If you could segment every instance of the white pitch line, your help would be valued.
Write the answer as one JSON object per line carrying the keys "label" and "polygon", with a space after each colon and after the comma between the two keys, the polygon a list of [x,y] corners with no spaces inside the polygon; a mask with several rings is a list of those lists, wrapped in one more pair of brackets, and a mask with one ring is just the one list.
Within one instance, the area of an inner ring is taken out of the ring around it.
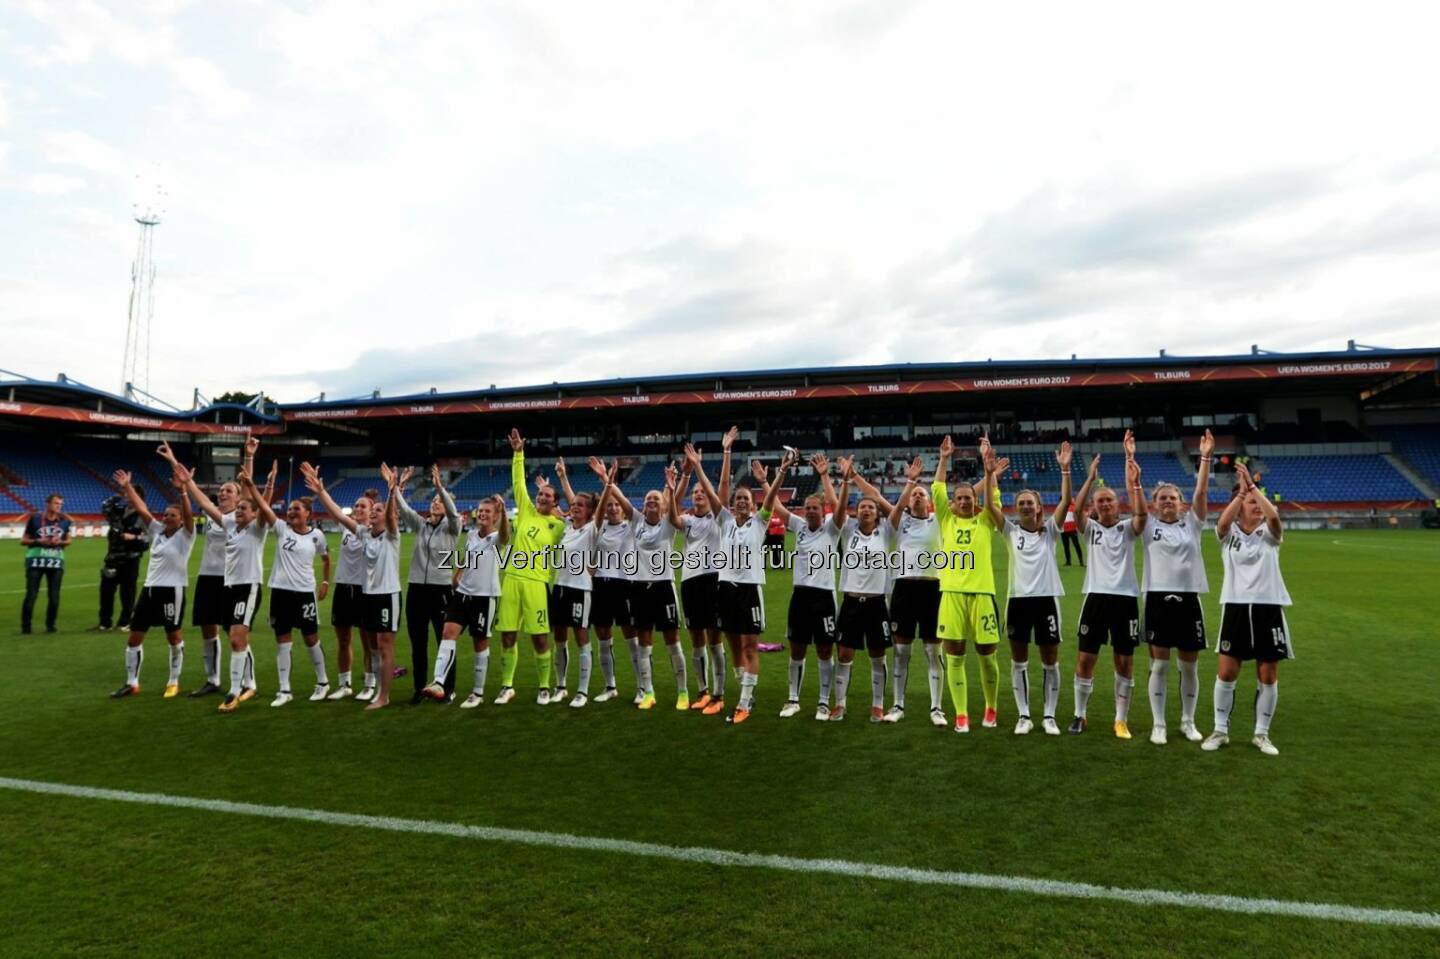
{"label": "white pitch line", "polygon": [[95,799],[241,815],[532,846],[600,852],[707,865],[768,869],[819,875],[1011,892],[1046,897],[1103,900],[1143,906],[1174,906],[1243,914],[1278,916],[1427,929],[1440,929],[1440,913],[1149,889],[1131,889],[1065,881],[882,865],[833,859],[810,859],[696,847],[682,847],[628,840],[367,815],[89,787],[0,777],[0,789],[87,799]]}

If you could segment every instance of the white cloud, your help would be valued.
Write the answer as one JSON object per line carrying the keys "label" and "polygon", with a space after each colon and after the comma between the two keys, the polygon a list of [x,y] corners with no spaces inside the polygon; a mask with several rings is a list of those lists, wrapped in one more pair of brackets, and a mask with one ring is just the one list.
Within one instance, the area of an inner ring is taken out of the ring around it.
{"label": "white cloud", "polygon": [[[1369,11],[1364,19],[1304,5],[1217,5],[1203,19],[1165,6],[981,8],[937,2],[690,5],[358,4],[199,6],[180,3],[32,3],[29,21],[0,40],[0,117],[10,149],[0,197],[15,228],[0,240],[0,327],[43,321],[75,332],[71,374],[113,386],[133,239],[129,205],[134,173],[163,159],[171,211],[158,233],[157,394],[268,384],[282,398],[382,388],[461,387],[728,367],[1055,355],[1342,345],[1351,336],[1406,346],[1435,340],[1431,312],[1440,298],[1440,144],[1428,119],[1440,74],[1428,49],[1434,17],[1425,7]],[[241,367],[214,360],[226,334],[262,342]]]}

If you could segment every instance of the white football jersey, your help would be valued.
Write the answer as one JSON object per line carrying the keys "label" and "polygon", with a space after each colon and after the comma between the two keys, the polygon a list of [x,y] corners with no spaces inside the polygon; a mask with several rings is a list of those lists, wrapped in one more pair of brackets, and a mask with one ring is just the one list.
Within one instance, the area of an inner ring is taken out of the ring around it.
{"label": "white football jersey", "polygon": [[902,562],[898,578],[915,579],[937,579],[934,559],[920,562],[920,556],[924,554],[932,557],[940,552],[940,525],[933,511],[924,519],[918,519],[907,511],[902,514],[896,537]]}
{"label": "white football jersey", "polygon": [[269,583],[269,588],[312,593],[316,590],[314,563],[316,557],[328,555],[328,548],[324,535],[316,527],[303,534],[296,533],[289,525],[282,522],[276,528],[277,545]]}
{"label": "white football jersey", "polygon": [[1134,548],[1137,537],[1130,517],[1122,517],[1114,526],[1106,527],[1094,519],[1087,521],[1084,536],[1090,548],[1083,588],[1084,593],[1101,593],[1131,596],[1138,596],[1138,583],[1135,572]]}
{"label": "white football jersey", "polygon": [[470,528],[464,542],[464,553],[456,559],[464,565],[456,588],[459,593],[470,596],[500,596],[500,565],[498,549],[499,531],[493,531],[487,535],[480,535],[477,529]]}
{"label": "white football jersey", "polygon": [[788,527],[795,537],[793,564],[793,586],[804,586],[833,591],[835,586],[838,553],[841,531],[834,523],[833,516],[825,516],[817,529],[811,530],[803,516],[797,513],[790,513]]}
{"label": "white football jersey", "polygon": [[860,530],[858,519],[850,518],[845,523],[842,532],[843,555],[840,587],[842,592],[866,595],[882,595],[886,590],[888,578],[888,559],[893,540],[894,528],[882,518],[868,535]]}
{"label": "white football jersey", "polygon": [[1007,519],[1004,531],[1009,547],[1008,597],[1054,597],[1064,595],[1064,589],[1061,581],[1054,549],[1059,541],[1061,530],[1054,522],[1053,516],[1047,514],[1040,529],[1036,531],[1028,531],[1012,519]]}
{"label": "white football jersey", "polygon": [[595,537],[595,546],[598,556],[594,578],[627,579],[631,570],[635,569],[635,545],[634,524],[628,520],[615,523],[602,521]]}
{"label": "white football jersey", "polygon": [[1208,581],[1202,554],[1201,543],[1203,525],[1191,512],[1185,512],[1175,523],[1166,523],[1152,513],[1147,515],[1143,538],[1145,551],[1143,592],[1185,592],[1208,593]]}
{"label": "white football jersey", "polygon": [[263,561],[264,541],[269,529],[257,516],[245,528],[239,529],[233,512],[224,516],[226,552],[225,586],[258,584],[263,582]]}
{"label": "white football jersey", "polygon": [[150,542],[148,566],[144,583],[144,587],[186,587],[188,580],[188,563],[197,534],[181,526],[173,535],[165,536],[163,523],[157,520],[150,524],[148,531]]}
{"label": "white football jersey", "polygon": [[592,521],[579,526],[567,524],[560,548],[561,552],[556,575],[556,585],[590,591],[592,587],[592,578],[590,570],[591,554],[595,547],[596,530]]}
{"label": "white football jersey", "polygon": [[729,508],[722,508],[718,515],[722,545],[722,560],[724,565],[719,574],[720,581],[739,584],[764,585],[766,574],[764,559],[764,543],[769,519],[768,514],[763,511],[753,514],[743,525],[737,523],[735,517]]}
{"label": "white football jersey", "polygon": [[[197,575],[224,576],[226,569],[226,526],[224,522],[217,523],[208,517],[200,533],[203,537],[202,558]],[[233,517],[233,511],[224,515],[224,520]]]}
{"label": "white football jersey", "polygon": [[686,514],[682,516],[683,558],[682,582],[698,576],[718,573],[721,544],[719,524],[712,513],[701,516]]}
{"label": "white football jersey", "polygon": [[1244,533],[1238,522],[1231,525],[1228,535],[1222,543],[1223,577],[1221,603],[1291,605],[1292,601],[1281,574],[1279,563],[1279,550],[1282,540],[1273,536],[1267,523],[1263,523],[1250,533]]}
{"label": "white football jersey", "polygon": [[399,570],[400,554],[400,534],[384,530],[377,534],[367,528],[365,532],[365,552],[367,577],[363,592],[369,595],[382,595],[400,592]]}
{"label": "white football jersey", "polygon": [[673,580],[673,571],[670,564],[670,557],[677,529],[671,525],[668,516],[662,515],[660,522],[652,526],[646,520],[642,512],[637,509],[634,515],[632,524],[638,564],[633,579],[639,582],[662,582]]}
{"label": "white football jersey", "polygon": [[364,586],[366,579],[365,538],[369,533],[363,528],[357,533],[353,533],[346,529],[342,530],[339,555],[333,578],[337,585]]}

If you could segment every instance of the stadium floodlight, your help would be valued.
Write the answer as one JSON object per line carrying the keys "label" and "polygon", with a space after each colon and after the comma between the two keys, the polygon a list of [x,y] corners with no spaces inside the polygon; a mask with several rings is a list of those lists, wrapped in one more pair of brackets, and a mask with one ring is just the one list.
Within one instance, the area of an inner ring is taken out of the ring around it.
{"label": "stadium floodlight", "polygon": [[135,198],[132,204],[132,216],[139,228],[136,251],[132,266],[132,285],[130,294],[121,386],[122,393],[132,400],[132,384],[147,392],[150,386],[151,331],[154,313],[154,291],[156,271],[153,256],[154,229],[161,221],[166,211],[167,192],[154,176],[137,174],[135,181]]}

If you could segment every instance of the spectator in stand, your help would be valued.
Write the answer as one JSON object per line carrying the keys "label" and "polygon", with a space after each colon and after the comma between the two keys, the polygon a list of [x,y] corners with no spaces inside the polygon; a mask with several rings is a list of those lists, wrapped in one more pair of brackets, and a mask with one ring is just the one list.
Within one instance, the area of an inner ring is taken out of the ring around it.
{"label": "spectator in stand", "polygon": [[26,587],[22,608],[21,633],[31,634],[33,613],[42,579],[47,583],[46,633],[55,633],[64,568],[64,550],[71,542],[71,519],[62,512],[63,498],[58,493],[48,496],[43,514],[32,514],[27,517],[20,544],[25,548]]}
{"label": "spectator in stand", "polygon": [[[102,513],[108,522],[107,541],[108,546],[101,573],[99,617],[98,624],[90,631],[108,631],[113,628],[128,629],[136,597],[136,587],[141,559],[149,547],[150,538],[146,521],[124,494],[109,497],[102,506]],[[145,494],[143,487],[136,483],[132,489],[143,504]],[[119,616],[115,618],[115,597],[118,589],[120,596]]]}

